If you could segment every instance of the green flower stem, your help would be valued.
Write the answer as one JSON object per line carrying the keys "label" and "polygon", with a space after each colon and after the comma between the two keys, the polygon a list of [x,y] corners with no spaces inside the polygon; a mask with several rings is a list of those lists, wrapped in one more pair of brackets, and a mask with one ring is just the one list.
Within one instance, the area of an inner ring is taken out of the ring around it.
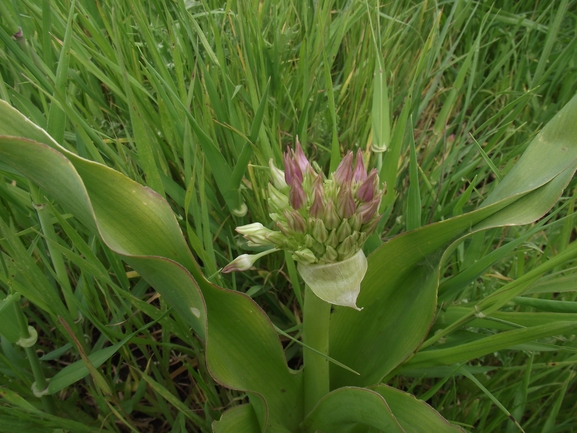
{"label": "green flower stem", "polygon": [[[308,285],[305,285],[305,293],[303,315],[303,340],[304,344],[328,356],[329,352],[329,330],[331,305],[317,297],[311,290]],[[329,379],[329,363],[328,359],[306,348],[303,348],[304,368],[304,402],[305,414],[309,413],[319,401],[323,397],[328,393],[330,388]]]}
{"label": "green flower stem", "polygon": [[[40,361],[33,345],[29,347],[24,347],[35,381],[36,388],[39,390],[43,390],[47,388],[48,384],[41,366]],[[29,339],[31,336],[28,327],[28,323],[26,318],[22,311],[18,302],[13,303],[16,314],[21,340]],[[56,407],[52,395],[43,395],[41,399],[43,407],[46,413],[51,414],[56,414]]]}

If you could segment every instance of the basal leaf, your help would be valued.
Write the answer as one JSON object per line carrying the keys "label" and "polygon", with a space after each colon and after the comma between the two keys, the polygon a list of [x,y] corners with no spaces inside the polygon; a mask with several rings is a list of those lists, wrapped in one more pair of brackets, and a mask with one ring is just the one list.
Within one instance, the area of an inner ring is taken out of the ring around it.
{"label": "basal leaf", "polygon": [[219,421],[215,421],[213,424],[213,433],[256,433],[260,432],[260,426],[254,412],[253,407],[249,404],[236,406],[224,412]]}
{"label": "basal leaf", "polygon": [[413,396],[407,393],[385,385],[381,385],[369,388],[378,393],[384,398],[398,422],[406,433],[421,433],[424,431],[431,433],[456,433],[463,432],[462,428],[452,425],[446,420],[435,410],[423,401],[417,399]]}
{"label": "basal leaf", "polygon": [[356,424],[368,427],[372,427],[378,431],[390,433],[403,433],[404,431],[392,412],[384,398],[376,392],[365,388],[344,387],[332,392],[322,399],[307,417],[303,423],[304,431],[308,433],[322,432],[341,433],[349,432],[352,425]]}

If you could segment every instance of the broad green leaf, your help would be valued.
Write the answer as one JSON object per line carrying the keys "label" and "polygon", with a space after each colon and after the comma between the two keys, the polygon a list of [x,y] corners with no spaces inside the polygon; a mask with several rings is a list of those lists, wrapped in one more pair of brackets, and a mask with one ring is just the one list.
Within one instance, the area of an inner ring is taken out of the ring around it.
{"label": "broad green leaf", "polygon": [[0,102],[0,159],[41,186],[45,192],[92,230],[97,231],[108,246],[123,257],[126,262],[150,282],[167,301],[207,342],[207,363],[214,378],[228,387],[250,392],[253,397],[251,401],[262,426],[285,426],[293,431],[302,419],[302,375],[289,372],[280,342],[272,324],[264,312],[246,295],[214,286],[205,279],[188,248],[168,203],[153,191],[100,164],[85,160],[64,150],[45,133],[4,102]]}
{"label": "broad green leaf", "polygon": [[365,309],[360,312],[337,307],[331,319],[331,356],[362,374],[358,377],[331,365],[331,388],[349,385],[367,386],[378,381],[409,356],[421,343],[426,336],[435,311],[439,272],[442,264],[457,245],[460,237],[473,231],[504,225],[525,224],[538,218],[550,209],[570,180],[577,166],[577,97],[574,97],[534,139],[523,156],[478,210],[403,234],[384,244],[368,257],[369,265],[366,277],[363,281],[357,305]]}
{"label": "broad green leaf", "polygon": [[[302,394],[302,374],[289,371],[280,342],[268,317],[257,304],[244,294],[223,289],[203,281],[201,286],[206,302],[209,317],[208,336],[206,344],[207,358],[209,369],[216,380],[227,387],[250,391],[258,395],[250,399],[261,425],[269,427],[279,424],[291,430],[295,429],[303,419]],[[268,420],[263,416],[268,410]]]}
{"label": "broad green leaf", "polygon": [[318,432],[345,433],[350,431],[351,425],[357,424],[374,428],[380,431],[390,433],[400,433],[405,432],[396,419],[386,401],[379,393],[365,388],[344,387],[330,393],[320,401],[310,414],[303,421],[304,431],[308,433]]}
{"label": "broad green leaf", "polygon": [[213,422],[213,433],[257,433],[261,431],[259,424],[252,407],[250,404],[244,404],[232,408],[223,413],[220,420]]}
{"label": "broad green leaf", "polygon": [[391,410],[404,432],[409,433],[421,433],[425,431],[429,433],[456,433],[463,432],[462,428],[452,425],[446,420],[434,409],[424,402],[407,393],[385,385],[380,385],[369,388],[382,396],[386,401]]}

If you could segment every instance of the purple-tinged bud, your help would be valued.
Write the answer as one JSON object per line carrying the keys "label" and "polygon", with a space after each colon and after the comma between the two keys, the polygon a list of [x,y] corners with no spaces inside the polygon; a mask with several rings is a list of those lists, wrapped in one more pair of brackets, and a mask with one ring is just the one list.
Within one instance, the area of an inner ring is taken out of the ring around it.
{"label": "purple-tinged bud", "polygon": [[277,220],[276,223],[277,227],[280,231],[283,234],[287,237],[290,237],[294,236],[294,232],[289,228],[287,222],[285,221]]}
{"label": "purple-tinged bud", "polygon": [[328,234],[328,232],[322,220],[317,218],[314,218],[312,224],[311,231],[313,236],[318,242],[323,243],[327,240]]}
{"label": "purple-tinged bud", "polygon": [[321,218],[325,211],[324,198],[324,194],[323,181],[320,175],[315,180],[313,184],[313,201],[311,206],[309,210],[310,215],[315,218]]}
{"label": "purple-tinged bud", "polygon": [[326,228],[329,230],[335,229],[338,225],[340,221],[338,214],[333,201],[327,201],[325,209],[325,213],[322,219],[323,219]]}
{"label": "purple-tinged bud", "polygon": [[287,186],[288,186],[285,180],[285,173],[281,170],[276,167],[273,162],[272,157],[269,161],[270,177],[275,187],[280,190],[286,190]]}
{"label": "purple-tinged bud", "polygon": [[350,218],[356,211],[356,206],[351,189],[350,190],[350,185],[346,184],[341,187],[337,196],[337,211],[338,215],[342,218]]}
{"label": "purple-tinged bud", "polygon": [[271,249],[254,255],[243,254],[237,257],[224,268],[222,269],[222,273],[226,273],[249,270],[257,260],[266,255],[279,251],[276,247]]}
{"label": "purple-tinged bud", "polygon": [[303,174],[298,164],[292,159],[290,155],[289,150],[284,153],[283,157],[285,168],[285,180],[288,185],[292,187],[297,184],[302,184],[303,178]]}
{"label": "purple-tinged bud", "polygon": [[371,202],[364,203],[359,206],[357,215],[359,215],[361,221],[364,225],[371,220],[378,212],[379,207],[381,200],[381,195],[375,197]]}
{"label": "purple-tinged bud", "polygon": [[306,192],[305,192],[301,183],[297,183],[291,186],[289,196],[289,201],[291,206],[296,210],[300,209],[304,205],[306,204],[307,200]]}
{"label": "purple-tinged bud", "polygon": [[336,232],[336,235],[339,242],[343,242],[346,238],[352,234],[352,230],[348,222],[348,220],[344,219],[341,223],[339,227]]}
{"label": "purple-tinged bud", "polygon": [[319,260],[317,258],[311,250],[307,248],[303,248],[305,249],[300,249],[294,252],[293,256],[295,256],[295,260],[299,261],[300,263],[311,264],[315,263]]}
{"label": "purple-tinged bud", "polygon": [[365,169],[362,152],[359,148],[356,157],[356,163],[355,168],[353,174],[353,180],[356,182],[363,182],[367,177],[366,169]]}
{"label": "purple-tinged bud", "polygon": [[309,173],[313,171],[311,166],[303,151],[297,135],[296,140],[296,149],[293,155],[295,160],[304,176],[305,173]]}
{"label": "purple-tinged bud", "polygon": [[241,271],[245,271],[250,269],[256,260],[254,255],[242,254],[236,258],[226,266],[222,269],[222,273],[228,273]]}
{"label": "purple-tinged bud", "polygon": [[357,195],[358,199],[364,202],[368,202],[372,200],[378,190],[378,173],[376,169],[373,169],[368,176],[364,181],[357,191]]}
{"label": "purple-tinged bud", "polygon": [[372,219],[367,223],[362,226],[362,231],[371,234],[375,231],[379,223],[382,216],[383,215],[375,215],[373,219]]}
{"label": "purple-tinged bud", "polygon": [[335,172],[335,178],[337,182],[341,185],[350,183],[353,174],[352,169],[353,154],[350,150],[345,157],[341,161]]}
{"label": "purple-tinged bud", "polygon": [[283,214],[286,218],[289,229],[296,233],[304,233],[306,230],[306,222],[302,216],[295,210],[286,210]]}

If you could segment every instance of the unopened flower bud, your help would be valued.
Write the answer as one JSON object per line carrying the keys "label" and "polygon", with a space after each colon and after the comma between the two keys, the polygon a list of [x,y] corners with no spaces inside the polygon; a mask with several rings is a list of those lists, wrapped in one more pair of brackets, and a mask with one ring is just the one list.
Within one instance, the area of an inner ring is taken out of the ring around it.
{"label": "unopened flower bud", "polygon": [[290,187],[289,201],[292,207],[296,210],[300,209],[304,205],[306,204],[307,199],[306,194],[301,183],[296,183]]}
{"label": "unopened flower bud", "polygon": [[344,219],[341,223],[336,232],[336,237],[337,235],[338,242],[343,242],[347,237],[351,235],[352,231],[352,230],[348,222],[348,220]]}
{"label": "unopened flower bud", "polygon": [[304,263],[311,264],[315,263],[317,260],[317,258],[311,250],[307,248],[303,248],[298,250],[294,252],[293,256],[295,256],[295,260],[296,260],[300,263]]}
{"label": "unopened flower bud", "polygon": [[352,166],[353,154],[349,151],[345,157],[341,161],[335,172],[335,177],[336,181],[340,184],[348,184],[352,179]]}
{"label": "unopened flower bud", "polygon": [[302,184],[303,178],[302,172],[300,168],[296,162],[290,156],[288,150],[283,156],[285,168],[285,180],[288,185],[292,188],[293,186],[298,184]]}
{"label": "unopened flower bud", "polygon": [[360,149],[357,151],[355,168],[353,174],[353,180],[356,182],[363,182],[367,177],[366,169],[365,168],[362,153]]}
{"label": "unopened flower bud", "polygon": [[357,196],[361,201],[366,202],[373,200],[375,193],[378,189],[378,174],[376,169],[373,169],[368,176],[361,185],[357,191]]}
{"label": "unopened flower bud", "polygon": [[328,234],[328,232],[322,220],[323,219],[316,218],[314,219],[313,219],[311,231],[313,236],[318,242],[323,243],[327,240]]}
{"label": "unopened flower bud", "polygon": [[222,273],[239,272],[246,271],[250,269],[257,260],[264,256],[274,252],[278,251],[278,249],[274,248],[254,255],[243,254],[237,257],[224,268],[222,269]]}
{"label": "unopened flower bud", "polygon": [[295,210],[286,210],[283,214],[287,221],[289,229],[297,233],[305,233],[306,229],[306,222],[302,216]]}
{"label": "unopened flower bud", "polygon": [[299,167],[303,175],[312,171],[312,168],[309,162],[304,153],[300,142],[297,136],[296,141],[295,150],[293,155],[295,160]]}
{"label": "unopened flower bud", "polygon": [[360,204],[357,215],[359,215],[361,222],[364,224],[371,220],[378,212],[378,210],[381,200],[381,196],[374,198],[371,202]]}
{"label": "unopened flower bud", "polygon": [[283,194],[270,183],[268,185],[268,202],[271,209],[276,212],[281,212],[289,207],[289,201],[286,195]]}
{"label": "unopened flower bud", "polygon": [[336,229],[333,229],[329,234],[329,235],[326,241],[325,242],[327,245],[332,247],[335,248],[338,246],[339,242],[336,232]]}
{"label": "unopened flower bud", "polygon": [[338,215],[342,218],[349,218],[355,213],[356,209],[356,205],[349,185],[343,185],[340,190],[337,197],[337,211]]}
{"label": "unopened flower bud", "polygon": [[350,237],[345,238],[343,242],[341,242],[337,248],[337,251],[341,260],[345,260],[350,257],[353,253],[357,251],[356,247],[356,243],[353,236],[348,236]]}
{"label": "unopened flower bud", "polygon": [[325,208],[325,213],[322,219],[323,219],[326,228],[330,230],[335,228],[338,226],[340,219],[338,215],[333,201],[327,201]]}
{"label": "unopened flower bud", "polygon": [[272,158],[269,161],[270,177],[275,188],[282,191],[287,189],[288,186],[285,180],[285,173],[274,165]]}
{"label": "unopened flower bud", "polygon": [[324,190],[322,182],[322,179],[319,175],[315,180],[313,187],[313,202],[309,210],[310,216],[317,218],[321,218],[325,212],[324,195]]}
{"label": "unopened flower bud", "polygon": [[325,251],[324,260],[325,263],[329,263],[337,261],[338,257],[338,253],[333,247],[329,246],[327,246]]}

